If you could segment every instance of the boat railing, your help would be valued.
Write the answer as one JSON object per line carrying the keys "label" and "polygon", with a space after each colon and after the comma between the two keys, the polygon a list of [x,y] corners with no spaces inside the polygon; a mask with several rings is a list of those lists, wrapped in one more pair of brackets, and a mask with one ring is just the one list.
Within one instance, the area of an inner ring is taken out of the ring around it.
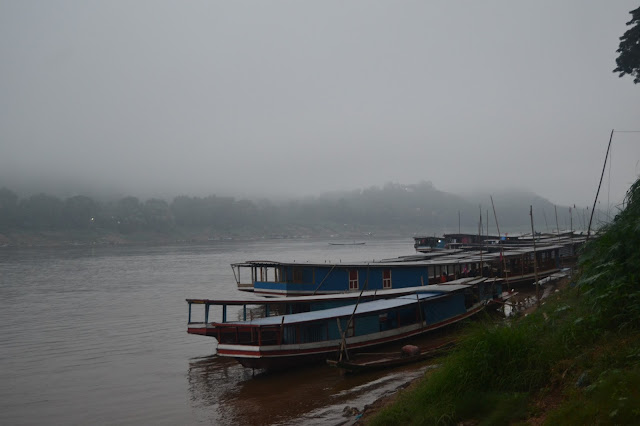
{"label": "boat railing", "polygon": [[[210,323],[211,313],[211,307],[221,308],[221,322],[224,323],[228,322],[229,312],[229,307],[236,308],[234,315],[237,314],[239,320],[244,321],[258,317],[271,316],[270,306],[264,302],[256,300],[255,302],[249,300],[240,302],[230,301],[223,301],[204,299],[186,299],[188,306],[188,324],[205,323]],[[204,321],[193,321],[193,310],[192,305],[204,305]]]}
{"label": "boat railing", "polygon": [[238,325],[228,324],[222,325],[218,324],[214,324],[214,335],[219,343],[242,345],[252,346],[253,345],[261,345],[280,344],[282,335],[280,326],[270,325]]}

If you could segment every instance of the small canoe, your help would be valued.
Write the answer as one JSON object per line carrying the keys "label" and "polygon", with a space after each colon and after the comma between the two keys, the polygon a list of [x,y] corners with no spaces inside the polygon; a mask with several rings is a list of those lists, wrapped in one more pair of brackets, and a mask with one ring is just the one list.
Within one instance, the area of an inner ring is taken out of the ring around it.
{"label": "small canoe", "polygon": [[402,351],[395,353],[364,353],[356,354],[349,360],[339,360],[327,359],[327,365],[334,367],[339,368],[348,373],[357,373],[392,368],[417,362],[429,359],[441,355],[452,348],[455,344],[454,340],[438,346],[426,349],[420,349],[417,354],[407,355]]}

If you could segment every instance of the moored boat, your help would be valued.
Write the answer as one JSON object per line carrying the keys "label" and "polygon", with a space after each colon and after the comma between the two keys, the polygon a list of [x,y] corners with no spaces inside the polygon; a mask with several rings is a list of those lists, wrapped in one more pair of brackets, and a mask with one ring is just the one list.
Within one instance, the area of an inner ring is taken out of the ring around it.
{"label": "moored boat", "polygon": [[341,246],[350,245],[364,245],[367,243],[365,242],[357,242],[353,241],[355,242],[339,243],[333,242],[329,242],[329,245]]}
{"label": "moored boat", "polygon": [[443,249],[427,253],[369,262],[331,263],[299,262],[251,261],[231,264],[238,289],[262,295],[275,296],[304,296],[324,294],[338,294],[346,292],[360,292],[362,288],[377,290],[422,286],[451,281],[464,277],[503,278],[514,286],[535,281],[534,261],[537,266],[538,280],[561,270],[560,253],[564,246],[551,245],[535,248],[531,246],[520,246],[506,249],[498,245],[490,249],[486,247],[482,250]]}
{"label": "moored boat", "polygon": [[479,293],[480,286],[471,284],[449,284],[425,287],[420,292],[393,298],[372,300],[361,303],[313,311],[282,315],[267,316],[251,320],[227,322],[192,322],[190,309],[188,333],[215,337],[218,342],[217,351],[218,356],[234,358],[246,367],[265,369],[287,368],[296,365],[324,361],[337,353],[340,347],[349,351],[357,351],[413,337],[456,323],[481,311],[499,290],[492,288],[490,292]]}

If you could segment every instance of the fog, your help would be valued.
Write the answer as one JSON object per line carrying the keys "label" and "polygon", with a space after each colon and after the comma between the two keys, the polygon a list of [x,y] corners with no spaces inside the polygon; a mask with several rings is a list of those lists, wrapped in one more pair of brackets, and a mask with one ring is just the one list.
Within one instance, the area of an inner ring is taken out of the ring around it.
{"label": "fog", "polygon": [[[309,196],[336,190],[381,186],[387,182],[412,183],[429,180],[440,190],[462,193],[520,188],[531,190],[555,203],[587,205],[593,202],[611,130],[640,130],[640,86],[614,73],[617,44],[638,1],[595,2],[431,1],[232,1],[59,1],[0,2],[0,187],[56,189],[79,192],[110,191],[139,196],[206,195],[215,194],[255,197]],[[601,198],[617,203],[640,172],[640,133],[615,132],[613,137],[611,167],[605,174]]]}

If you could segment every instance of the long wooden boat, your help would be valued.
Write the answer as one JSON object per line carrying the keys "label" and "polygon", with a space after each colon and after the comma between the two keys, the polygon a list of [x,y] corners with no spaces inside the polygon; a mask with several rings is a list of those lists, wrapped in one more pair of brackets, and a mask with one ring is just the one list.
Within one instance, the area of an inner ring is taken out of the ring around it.
{"label": "long wooden boat", "polygon": [[370,354],[364,353],[355,354],[349,359],[327,359],[327,365],[334,367],[339,368],[348,373],[359,373],[379,370],[393,368],[430,359],[438,356],[444,353],[456,344],[452,341],[432,348],[420,348],[418,353],[413,355],[405,355],[402,351],[398,351],[391,353],[374,353]]}
{"label": "long wooden boat", "polygon": [[234,358],[245,367],[264,369],[279,369],[301,364],[324,361],[337,353],[340,347],[349,351],[356,351],[405,339],[432,331],[463,320],[481,311],[493,297],[487,294],[481,299],[476,285],[462,284],[428,286],[422,292],[388,299],[373,300],[357,304],[295,314],[268,316],[251,320],[218,323],[205,321],[201,323],[189,321],[188,333],[215,337],[218,342],[217,351],[218,356]]}
{"label": "long wooden boat", "polygon": [[394,289],[429,285],[454,280],[465,277],[503,278],[513,286],[533,282],[535,278],[534,269],[534,258],[538,272],[538,280],[561,270],[560,251],[564,247],[556,244],[542,247],[519,246],[514,248],[495,250],[450,250],[444,249],[432,252],[368,262],[336,263],[253,261],[231,264],[238,289],[265,296],[304,296],[350,292],[359,293],[363,287],[372,290]]}

